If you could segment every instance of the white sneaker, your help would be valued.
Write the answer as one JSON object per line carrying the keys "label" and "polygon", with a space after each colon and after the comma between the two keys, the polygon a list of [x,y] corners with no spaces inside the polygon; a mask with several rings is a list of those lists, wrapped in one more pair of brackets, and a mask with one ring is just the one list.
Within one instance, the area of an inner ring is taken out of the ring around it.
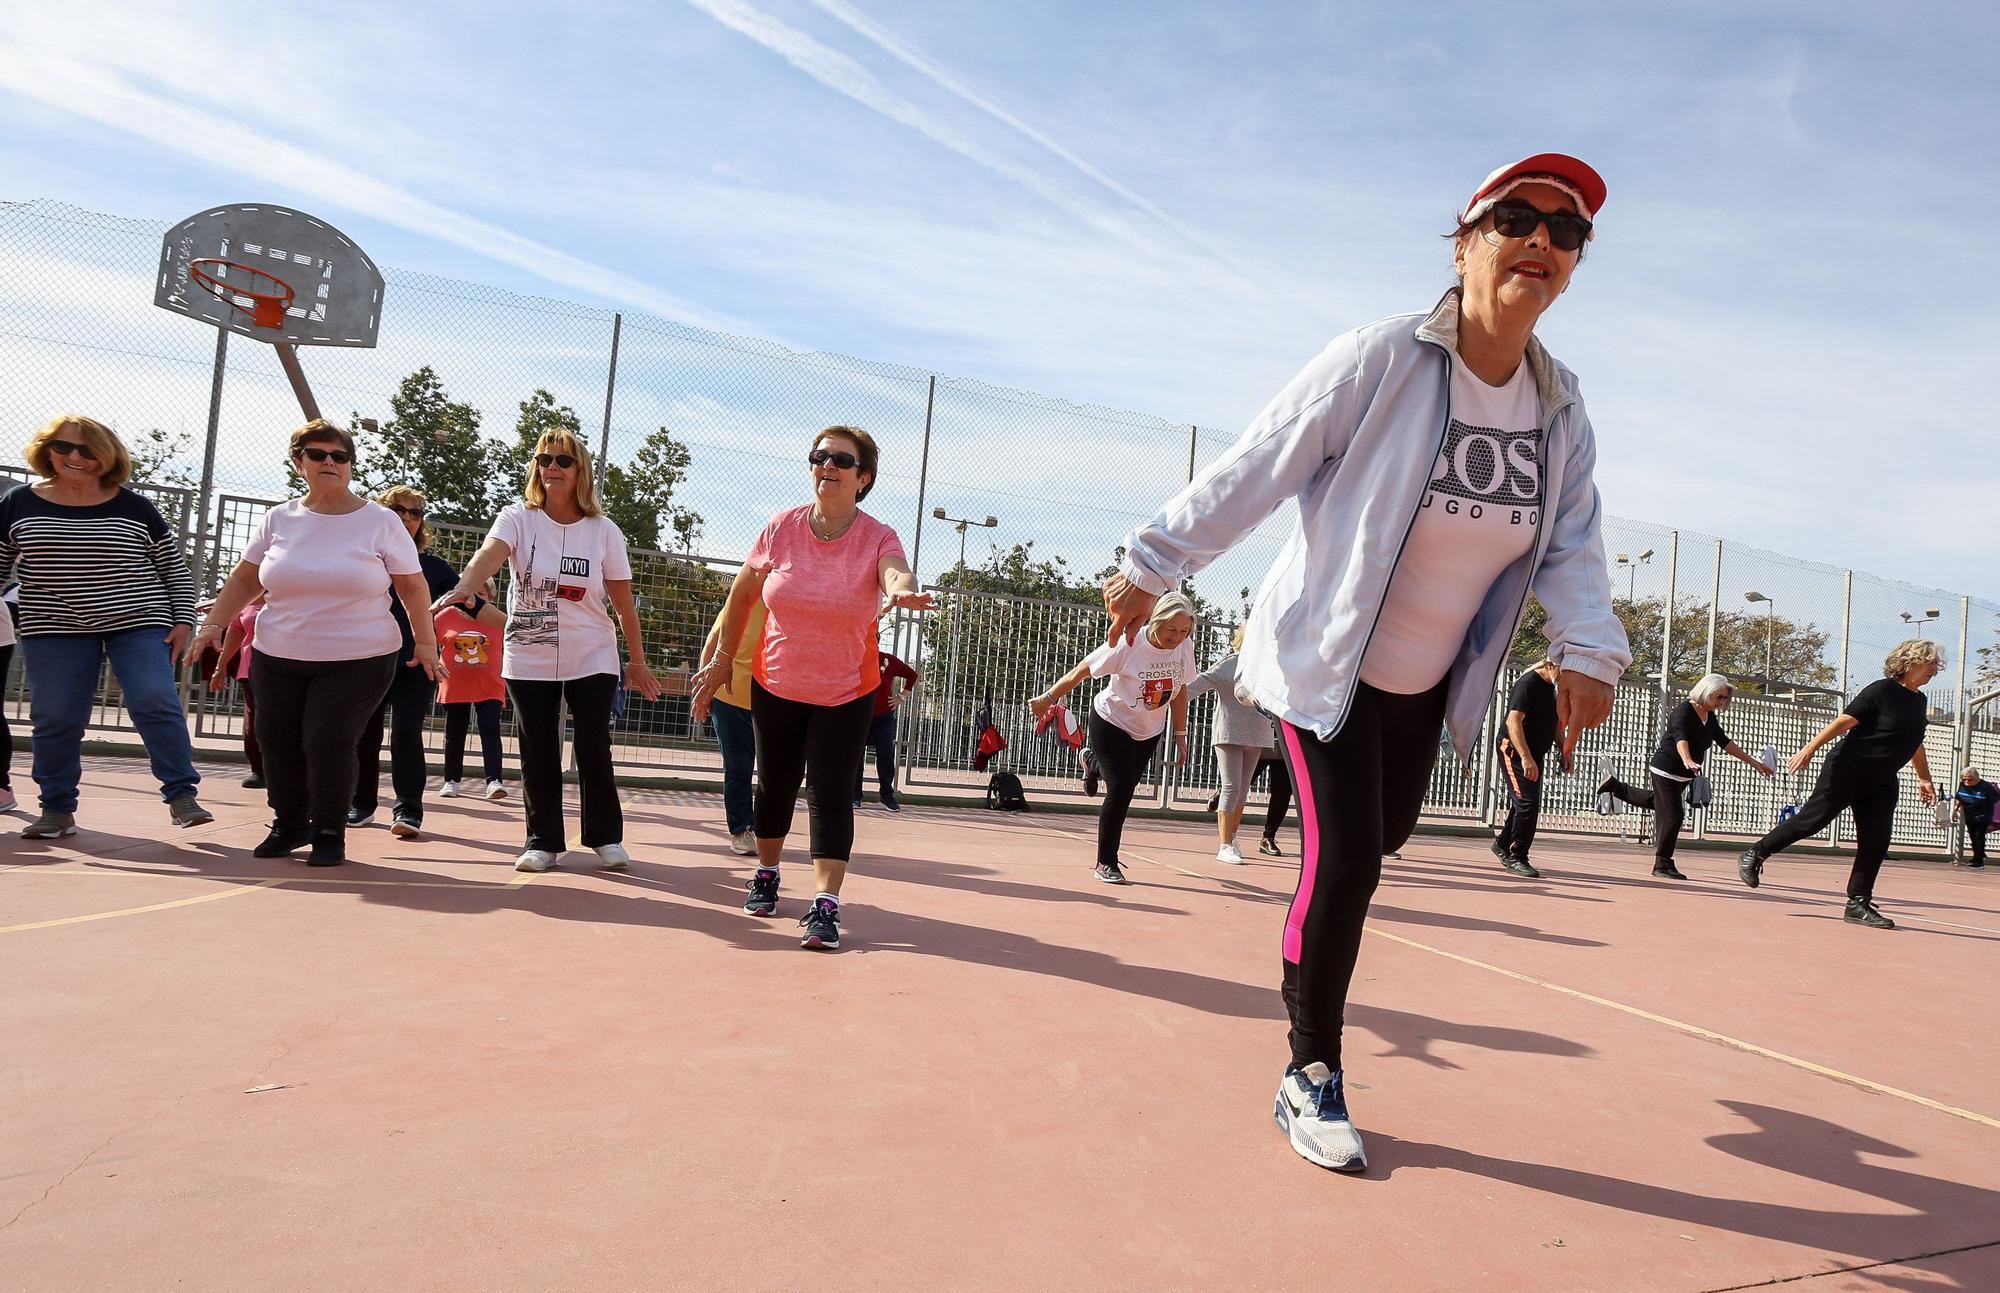
{"label": "white sneaker", "polygon": [[460,797],[460,783],[455,780],[446,780],[441,783],[440,798],[455,798]]}
{"label": "white sneaker", "polygon": [[732,852],[740,856],[754,856],[756,852],[756,837],[753,829],[731,836],[729,846]]}
{"label": "white sneaker", "polygon": [[631,859],[623,845],[618,842],[595,847],[594,851],[599,859],[600,868],[607,870],[624,870],[629,866]]}
{"label": "white sneaker", "polygon": [[508,793],[500,780],[489,780],[486,784],[484,796],[487,800],[497,800],[505,798]]}
{"label": "white sneaker", "polygon": [[1325,1064],[1317,1062],[1286,1074],[1274,1103],[1274,1119],[1297,1153],[1316,1164],[1336,1171],[1359,1172],[1367,1169],[1363,1143],[1349,1116],[1344,1097],[1344,1074],[1329,1071]]}
{"label": "white sneaker", "polygon": [[519,856],[515,865],[515,870],[523,872],[545,872],[557,866],[557,855],[549,851],[537,849],[528,849]]}
{"label": "white sneaker", "polygon": [[1239,865],[1244,863],[1243,855],[1237,845],[1232,842],[1221,845],[1216,855],[1216,860],[1220,862]]}

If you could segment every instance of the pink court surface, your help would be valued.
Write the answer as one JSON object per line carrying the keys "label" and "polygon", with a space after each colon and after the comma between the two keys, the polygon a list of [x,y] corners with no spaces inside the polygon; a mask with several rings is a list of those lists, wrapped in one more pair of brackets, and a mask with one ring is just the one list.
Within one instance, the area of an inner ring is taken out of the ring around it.
{"label": "pink court surface", "polygon": [[1477,840],[1419,836],[1386,866],[1347,1021],[1352,1101],[1371,1150],[1367,1175],[1335,1176],[1296,1158],[1269,1117],[1285,1054],[1277,947],[1297,855],[1225,867],[1196,825],[1137,822],[1126,839],[1130,888],[1092,880],[1088,818],[959,809],[863,810],[840,952],[798,949],[803,867],[789,871],[780,919],[742,914],[743,862],[724,851],[716,797],[628,790],[630,870],[515,874],[519,801],[431,800],[423,840],[359,829],[339,870],[252,860],[264,813],[234,768],[209,769],[214,825],[176,834],[137,762],[91,762],[76,838],[0,845],[0,1287],[11,1289],[329,1289],[1206,1288],[1721,1290],[1792,1281],[1803,1290],[2000,1289],[2000,1036],[1991,999],[2000,962],[2000,875],[1892,862],[1879,887],[1893,933],[1841,923],[1842,863],[1776,860],[1760,892],[1740,888],[1727,853],[1686,854],[1687,884],[1653,882],[1642,854],[1614,844],[1547,839],[1540,883],[1506,876]]}

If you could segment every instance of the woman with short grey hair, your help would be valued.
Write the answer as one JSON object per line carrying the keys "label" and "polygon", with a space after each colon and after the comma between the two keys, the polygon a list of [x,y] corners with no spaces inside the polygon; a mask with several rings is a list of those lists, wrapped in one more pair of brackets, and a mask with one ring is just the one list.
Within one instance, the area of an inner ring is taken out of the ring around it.
{"label": "woman with short grey hair", "polygon": [[1655,863],[1652,874],[1658,878],[1685,879],[1674,863],[1674,851],[1684,819],[1686,794],[1695,777],[1702,773],[1705,754],[1714,747],[1752,766],[1768,779],[1776,770],[1740,749],[1725,733],[1716,715],[1727,708],[1733,696],[1733,686],[1725,675],[1711,673],[1700,679],[1667,719],[1659,746],[1647,765],[1651,784],[1643,788],[1633,787],[1612,776],[1606,777],[1596,790],[1655,813]]}

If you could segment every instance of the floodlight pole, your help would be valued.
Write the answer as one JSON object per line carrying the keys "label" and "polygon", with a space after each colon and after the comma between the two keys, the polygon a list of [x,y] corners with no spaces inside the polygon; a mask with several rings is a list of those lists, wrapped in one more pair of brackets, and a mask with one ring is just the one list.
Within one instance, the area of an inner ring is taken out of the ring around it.
{"label": "floodlight pole", "polygon": [[308,384],[299,362],[295,345],[288,342],[279,341],[271,343],[299,402],[303,413],[307,421],[319,420],[322,415]]}

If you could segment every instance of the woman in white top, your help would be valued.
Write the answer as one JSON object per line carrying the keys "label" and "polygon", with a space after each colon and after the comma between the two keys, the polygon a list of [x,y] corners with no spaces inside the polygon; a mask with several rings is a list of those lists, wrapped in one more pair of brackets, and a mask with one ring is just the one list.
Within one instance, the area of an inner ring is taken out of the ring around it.
{"label": "woman in white top", "polygon": [[[521,759],[527,839],[515,869],[537,873],[555,867],[566,847],[563,807],[562,713],[568,705],[581,798],[581,840],[607,869],[623,869],[631,861],[623,845],[623,818],[615,784],[610,726],[618,679],[650,701],[658,698],[661,689],[645,661],[626,542],[618,526],[600,512],[589,455],[580,439],[560,430],[543,433],[528,465],[522,502],[503,509],[455,587],[434,605],[473,607],[479,590],[506,562],[511,572],[502,669],[514,712]],[[607,596],[619,615],[629,659],[621,671],[617,637],[605,604]]]}
{"label": "woman in white top", "polygon": [[1096,695],[1088,724],[1089,744],[1082,753],[1086,791],[1094,795],[1101,775],[1105,796],[1099,816],[1096,877],[1109,884],[1127,884],[1117,852],[1131,801],[1166,727],[1169,711],[1173,720],[1177,766],[1188,761],[1187,712],[1196,665],[1190,637],[1194,624],[1194,607],[1185,596],[1174,591],[1159,598],[1142,633],[1133,643],[1100,646],[1046,691],[1030,700],[1030,711],[1039,723],[1055,703],[1091,676],[1109,679]]}
{"label": "woman in white top", "polygon": [[188,660],[219,644],[226,628],[261,590],[265,595],[252,650],[251,681],[257,700],[256,721],[273,821],[269,834],[253,851],[257,857],[280,857],[310,843],[309,865],[336,866],[345,860],[345,831],[358,773],[356,743],[363,726],[380,705],[401,662],[402,634],[390,609],[391,588],[417,629],[411,661],[433,680],[442,675],[416,546],[395,513],[351,492],[355,443],[345,430],[317,418],[292,434],[291,465],[307,483],[306,495],[271,508],[183,655]]}

